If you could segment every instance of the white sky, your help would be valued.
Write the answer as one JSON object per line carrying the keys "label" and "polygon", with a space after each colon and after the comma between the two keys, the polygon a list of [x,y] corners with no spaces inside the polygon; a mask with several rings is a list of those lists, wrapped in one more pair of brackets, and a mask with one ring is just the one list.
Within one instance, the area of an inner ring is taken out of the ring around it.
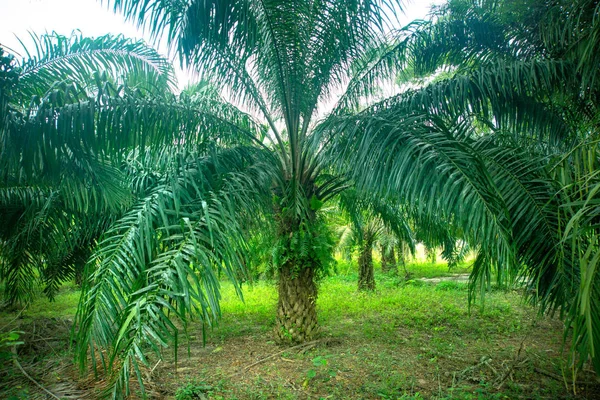
{"label": "white sky", "polygon": [[[16,38],[21,38],[26,43],[30,31],[38,34],[55,31],[60,34],[68,35],[74,30],[80,30],[84,36],[99,36],[108,33],[117,34],[121,33],[128,37],[149,40],[148,36],[136,28],[133,24],[125,22],[122,15],[116,15],[107,8],[106,1],[103,5],[100,0],[0,0],[0,17],[2,21],[0,25],[0,43],[19,53],[21,46]],[[440,4],[441,0],[411,0],[406,7],[406,15],[402,19],[402,23],[425,17],[432,3]],[[187,73],[177,70],[180,88],[190,79]],[[166,53],[166,48],[160,48],[161,53]]]}

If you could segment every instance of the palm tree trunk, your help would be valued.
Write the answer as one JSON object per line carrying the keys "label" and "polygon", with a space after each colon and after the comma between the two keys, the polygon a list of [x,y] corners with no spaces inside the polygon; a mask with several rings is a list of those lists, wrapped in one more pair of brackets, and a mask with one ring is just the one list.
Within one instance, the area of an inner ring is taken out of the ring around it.
{"label": "palm tree trunk", "polygon": [[[282,239],[285,247],[283,251],[287,260],[277,267],[278,277],[278,302],[275,327],[275,339],[281,343],[300,343],[312,340],[318,335],[318,323],[316,309],[317,294],[316,272],[319,267],[316,257],[310,250],[305,254],[293,246],[291,242],[293,237],[303,237],[303,242],[308,240],[308,245],[302,246],[310,248],[314,237],[304,237],[300,231],[300,221],[296,217],[284,216],[278,204],[275,208],[275,215],[278,223],[277,236]],[[316,220],[315,213],[311,211],[306,217],[305,224],[314,224]]]}
{"label": "palm tree trunk", "polygon": [[398,265],[400,268],[401,266],[404,273],[404,279],[409,280],[411,277],[411,273],[407,270],[406,266],[407,262],[407,245],[402,242],[398,244],[397,249],[397,255]]}
{"label": "palm tree trunk", "polygon": [[375,291],[375,286],[374,271],[372,255],[372,248],[373,244],[372,241],[365,240],[363,242],[363,246],[360,251],[359,260],[358,259],[359,268],[358,291]]}
{"label": "palm tree trunk", "polygon": [[388,261],[388,252],[385,245],[381,243],[380,247],[381,259],[381,267],[382,273],[386,274],[389,270],[391,267]]}
{"label": "palm tree trunk", "polygon": [[278,307],[276,319],[275,333],[276,337],[280,342],[287,343],[300,343],[314,339],[318,332],[318,326],[316,310],[317,288],[314,278],[314,268],[304,268],[299,272],[295,273],[292,264],[288,262],[280,268],[278,289],[279,293]]}
{"label": "palm tree trunk", "polygon": [[432,248],[426,246],[425,249],[425,254],[428,262],[432,264],[436,264],[437,262],[437,248],[434,247]]}
{"label": "palm tree trunk", "polygon": [[387,274],[396,275],[398,274],[395,252],[393,246],[386,250],[385,246],[381,246],[382,262],[382,272]]}

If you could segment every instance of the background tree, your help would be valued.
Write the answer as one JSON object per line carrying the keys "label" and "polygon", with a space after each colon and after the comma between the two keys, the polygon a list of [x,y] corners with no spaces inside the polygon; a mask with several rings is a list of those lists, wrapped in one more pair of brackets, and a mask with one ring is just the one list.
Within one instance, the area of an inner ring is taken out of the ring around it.
{"label": "background tree", "polygon": [[374,274],[373,255],[373,248],[378,237],[382,232],[383,226],[375,220],[371,220],[365,226],[364,224],[360,233],[360,245],[358,263],[359,272],[358,283],[358,291],[374,291],[376,286]]}
{"label": "background tree", "polygon": [[[338,248],[358,248],[358,291],[374,291],[376,286],[374,271],[373,254],[374,249],[378,244],[385,250],[392,248],[399,242],[406,243],[413,254],[415,250],[414,234],[411,227],[409,214],[406,207],[402,207],[389,200],[378,198],[373,198],[367,193],[359,193],[354,190],[348,190],[340,195],[339,208],[350,223],[350,230],[348,235],[340,241]],[[382,253],[382,272],[383,268],[384,257]],[[396,268],[395,261],[393,268]]]}
{"label": "background tree", "polygon": [[381,258],[381,267],[382,273],[389,274],[394,276],[398,274],[398,263],[396,257],[396,250],[400,244],[400,242],[393,233],[389,229],[385,229],[382,233],[379,241]]}

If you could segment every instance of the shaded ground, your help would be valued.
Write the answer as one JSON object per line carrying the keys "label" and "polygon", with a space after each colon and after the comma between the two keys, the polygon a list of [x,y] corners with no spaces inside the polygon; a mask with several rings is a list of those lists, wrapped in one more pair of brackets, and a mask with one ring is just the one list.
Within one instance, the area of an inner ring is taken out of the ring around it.
{"label": "shaded ground", "polygon": [[324,339],[317,344],[280,353],[282,349],[271,342],[270,325],[248,295],[246,308],[235,309],[211,335],[205,348],[193,344],[189,359],[181,352],[176,376],[174,363],[164,363],[156,368],[153,378],[167,396],[184,387],[195,388],[209,398],[261,399],[266,398],[290,399],[303,398],[366,399],[429,398],[598,398],[595,377],[586,377],[594,384],[579,388],[577,397],[565,388],[560,369],[561,363],[562,323],[549,318],[538,318],[533,310],[523,307],[516,293],[495,292],[491,295],[484,310],[476,310],[468,317],[466,310],[466,286],[452,282],[437,286],[425,285],[395,287],[391,284],[370,295],[355,294],[353,286],[338,281],[323,283],[320,310]]}
{"label": "shaded ground", "polygon": [[[202,346],[202,334],[199,326],[190,330],[190,354],[184,344],[180,349],[177,365],[172,354],[165,353],[165,360],[147,369],[147,387],[154,398],[203,399],[417,399],[424,398],[489,399],[600,398],[597,378],[589,373],[580,375],[575,394],[572,385],[566,388],[561,369],[567,364],[561,356],[562,323],[555,319],[538,317],[534,310],[522,304],[517,292],[494,291],[488,296],[485,309],[476,307],[468,314],[466,285],[462,282],[445,281],[435,285],[416,280],[405,283],[398,279],[377,275],[378,291],[371,294],[356,293],[356,275],[350,274],[325,279],[320,285],[318,308],[323,339],[310,345],[286,350],[272,341],[276,295],[275,284],[259,283],[245,289],[245,304],[238,300],[230,286],[224,284],[223,319],[219,325],[209,330],[206,345]],[[69,319],[61,318],[48,319],[25,313],[16,322],[22,332],[25,344],[17,346],[19,359],[31,376],[56,394],[73,398],[97,398],[102,381],[78,380],[68,352]],[[0,398],[50,398],[21,375],[11,362],[0,366]],[[55,307],[64,311],[72,310],[72,305],[61,304],[60,297]]]}

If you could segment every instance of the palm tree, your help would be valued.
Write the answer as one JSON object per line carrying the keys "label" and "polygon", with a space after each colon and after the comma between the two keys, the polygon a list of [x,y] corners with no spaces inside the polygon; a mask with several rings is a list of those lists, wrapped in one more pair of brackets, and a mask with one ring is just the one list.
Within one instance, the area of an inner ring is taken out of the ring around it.
{"label": "palm tree", "polygon": [[379,241],[380,248],[381,262],[381,267],[382,273],[389,274],[395,276],[398,274],[398,263],[396,257],[396,250],[400,243],[400,242],[390,230],[384,230],[383,234]]}
{"label": "palm tree", "polygon": [[[185,325],[194,309],[206,323],[218,315],[218,283],[207,271],[224,267],[232,277],[244,245],[235,215],[270,212],[275,223],[279,297],[275,331],[279,340],[296,342],[314,338],[318,330],[315,306],[317,292],[315,280],[331,259],[332,242],[321,214],[323,205],[353,182],[362,190],[414,206],[420,214],[453,221],[463,237],[477,252],[472,289],[487,287],[493,266],[500,280],[514,277],[526,265],[541,299],[553,291],[558,260],[562,260],[561,239],[557,232],[557,186],[545,171],[545,158],[514,139],[540,137],[539,146],[555,145],[568,129],[564,118],[551,108],[546,98],[569,76],[564,64],[542,61],[516,62],[510,57],[491,58],[485,51],[473,51],[466,69],[456,70],[368,107],[363,106],[374,98],[379,80],[418,77],[435,72],[437,65],[456,65],[459,55],[445,51],[445,45],[434,47],[441,57],[418,51],[444,37],[445,19],[438,24],[414,24],[386,35],[391,7],[379,1],[234,1],[173,3],[168,1],[114,0],[114,7],[158,37],[164,34],[183,62],[220,86],[232,103],[214,102],[213,115],[221,107],[241,116],[234,103],[250,112],[267,129],[235,129],[229,137],[230,162],[234,161],[236,137],[251,141],[254,156],[243,150],[246,161],[224,175],[237,177],[183,198],[216,197],[202,212],[172,213],[187,230],[175,229],[174,220],[161,222],[161,209],[178,209],[179,197],[169,200],[158,194],[140,204],[101,242],[93,261],[96,270],[84,291],[79,313],[81,361],[86,361],[88,348],[109,367],[120,365],[118,387],[127,387],[129,371],[148,361],[140,355],[143,343],[160,355],[159,348],[176,339],[178,330],[163,313],[167,309]],[[191,292],[185,274],[201,274]],[[146,245],[147,230],[165,230]],[[200,176],[200,180],[215,181],[221,172]],[[107,359],[97,349],[112,349]],[[185,135],[185,126],[174,130]],[[203,234],[211,241],[196,240]],[[231,232],[223,221],[233,223]],[[563,298],[548,301],[558,305]],[[198,258],[200,266],[189,266]],[[333,111],[323,115],[325,106]]]}
{"label": "palm tree", "polygon": [[[130,138],[114,136],[107,142],[101,141],[87,125],[95,107],[101,103],[112,87],[122,85],[128,91],[161,92],[174,83],[170,65],[152,49],[142,43],[108,35],[93,39],[74,34],[69,37],[53,34],[31,37],[36,50],[31,52],[24,48],[25,57],[18,61],[0,47],[2,66],[0,101],[0,214],[5,222],[0,229],[0,280],[4,287],[3,294],[8,305],[31,301],[37,279],[43,283],[45,293],[52,297],[61,283],[79,271],[89,256],[94,241],[129,200],[129,189],[121,183],[121,175],[109,158],[112,147],[120,146],[116,141],[126,141]],[[58,117],[59,110],[69,110],[63,119]]]}
{"label": "palm tree", "polygon": [[342,227],[344,233],[337,247],[339,251],[346,254],[350,254],[355,248],[358,248],[358,291],[374,291],[376,287],[373,258],[373,249],[383,232],[385,228],[381,220],[372,216],[362,215],[358,218],[353,219],[352,226],[346,226]]}
{"label": "palm tree", "polygon": [[375,242],[382,231],[382,226],[375,221],[373,221],[365,226],[361,236],[360,234],[361,243],[359,251],[358,268],[359,266],[358,291],[374,291],[376,286],[374,274],[374,269],[372,253]]}
{"label": "palm tree", "polygon": [[429,215],[441,215],[455,226],[466,241],[478,253],[471,281],[471,298],[488,288],[493,272],[500,283],[522,278],[529,284],[529,300],[540,306],[540,312],[560,310],[573,334],[574,371],[590,359],[600,372],[598,330],[600,326],[599,281],[597,277],[598,254],[597,207],[597,166],[600,159],[597,149],[598,122],[598,35],[598,4],[594,1],[559,1],[551,4],[534,0],[523,3],[496,1],[475,2],[455,0],[437,9],[432,23],[421,24],[409,38],[410,53],[399,72],[401,82],[416,78],[422,83],[362,111],[370,118],[348,117],[339,149],[348,159],[344,162],[354,166],[352,176],[362,189],[386,194],[392,192],[399,193],[406,202],[416,204]]}
{"label": "palm tree", "polygon": [[[274,1],[191,2],[175,5],[161,1],[133,1],[113,1],[115,8],[140,25],[146,25],[156,38],[165,33],[172,48],[181,56],[184,63],[225,87],[231,99],[257,115],[270,128],[266,137],[275,161],[272,188],[264,195],[273,198],[273,217],[277,223],[278,250],[279,298],[275,332],[280,340],[302,341],[314,338],[318,330],[315,304],[317,295],[315,277],[323,270],[331,257],[331,245],[327,239],[326,229],[318,213],[324,203],[345,188],[346,183],[342,176],[332,173],[330,160],[325,156],[329,140],[323,137],[317,123],[323,105],[332,101],[332,93],[347,85],[352,76],[348,69],[369,58],[380,43],[387,21],[383,2],[375,1],[292,2]],[[349,91],[338,103],[338,111],[358,100],[361,93]]]}
{"label": "palm tree", "polygon": [[[83,288],[76,333],[83,353],[82,364],[87,364],[87,349],[114,348],[110,363],[103,359],[104,365],[112,367],[117,358],[122,362],[114,393],[128,387],[129,373],[141,343],[146,342],[138,328],[140,320],[122,319],[132,308],[150,319],[142,327],[152,338],[172,336],[178,329],[167,318],[188,313],[193,309],[208,320],[218,313],[218,274],[223,270],[235,280],[243,261],[235,249],[244,248],[236,204],[244,204],[244,212],[254,213],[249,203],[256,188],[270,184],[260,165],[265,156],[259,149],[244,147],[260,138],[262,130],[249,116],[225,104],[209,85],[199,84],[175,96],[168,89],[172,83],[171,66],[152,49],[143,44],[108,36],[95,39],[55,36],[35,37],[37,52],[17,64],[12,56],[2,57],[2,115],[0,129],[0,161],[2,165],[1,212],[9,223],[2,226],[1,249],[2,282],[9,302],[27,302],[38,273],[51,296],[60,283],[81,269],[80,260],[89,258]],[[227,149],[233,131],[237,148]],[[178,304],[173,302],[173,293],[183,293]],[[151,286],[136,297],[137,289]],[[181,288],[183,281],[197,286]],[[187,275],[196,277],[195,282],[187,282]],[[254,188],[248,197],[243,192],[250,187]]]}
{"label": "palm tree", "polygon": [[[345,250],[358,247],[359,254],[358,261],[358,291],[374,291],[376,286],[374,271],[373,250],[377,244],[381,245],[382,251],[382,269],[384,273],[384,261],[390,262],[389,251],[393,252],[393,247],[400,242],[406,243],[410,251],[414,253],[414,236],[410,215],[406,207],[401,207],[389,199],[371,197],[368,193],[358,193],[354,190],[348,190],[339,195],[339,208],[343,215],[351,222],[349,232],[338,245],[338,249]],[[395,261],[392,268],[396,268]]]}

